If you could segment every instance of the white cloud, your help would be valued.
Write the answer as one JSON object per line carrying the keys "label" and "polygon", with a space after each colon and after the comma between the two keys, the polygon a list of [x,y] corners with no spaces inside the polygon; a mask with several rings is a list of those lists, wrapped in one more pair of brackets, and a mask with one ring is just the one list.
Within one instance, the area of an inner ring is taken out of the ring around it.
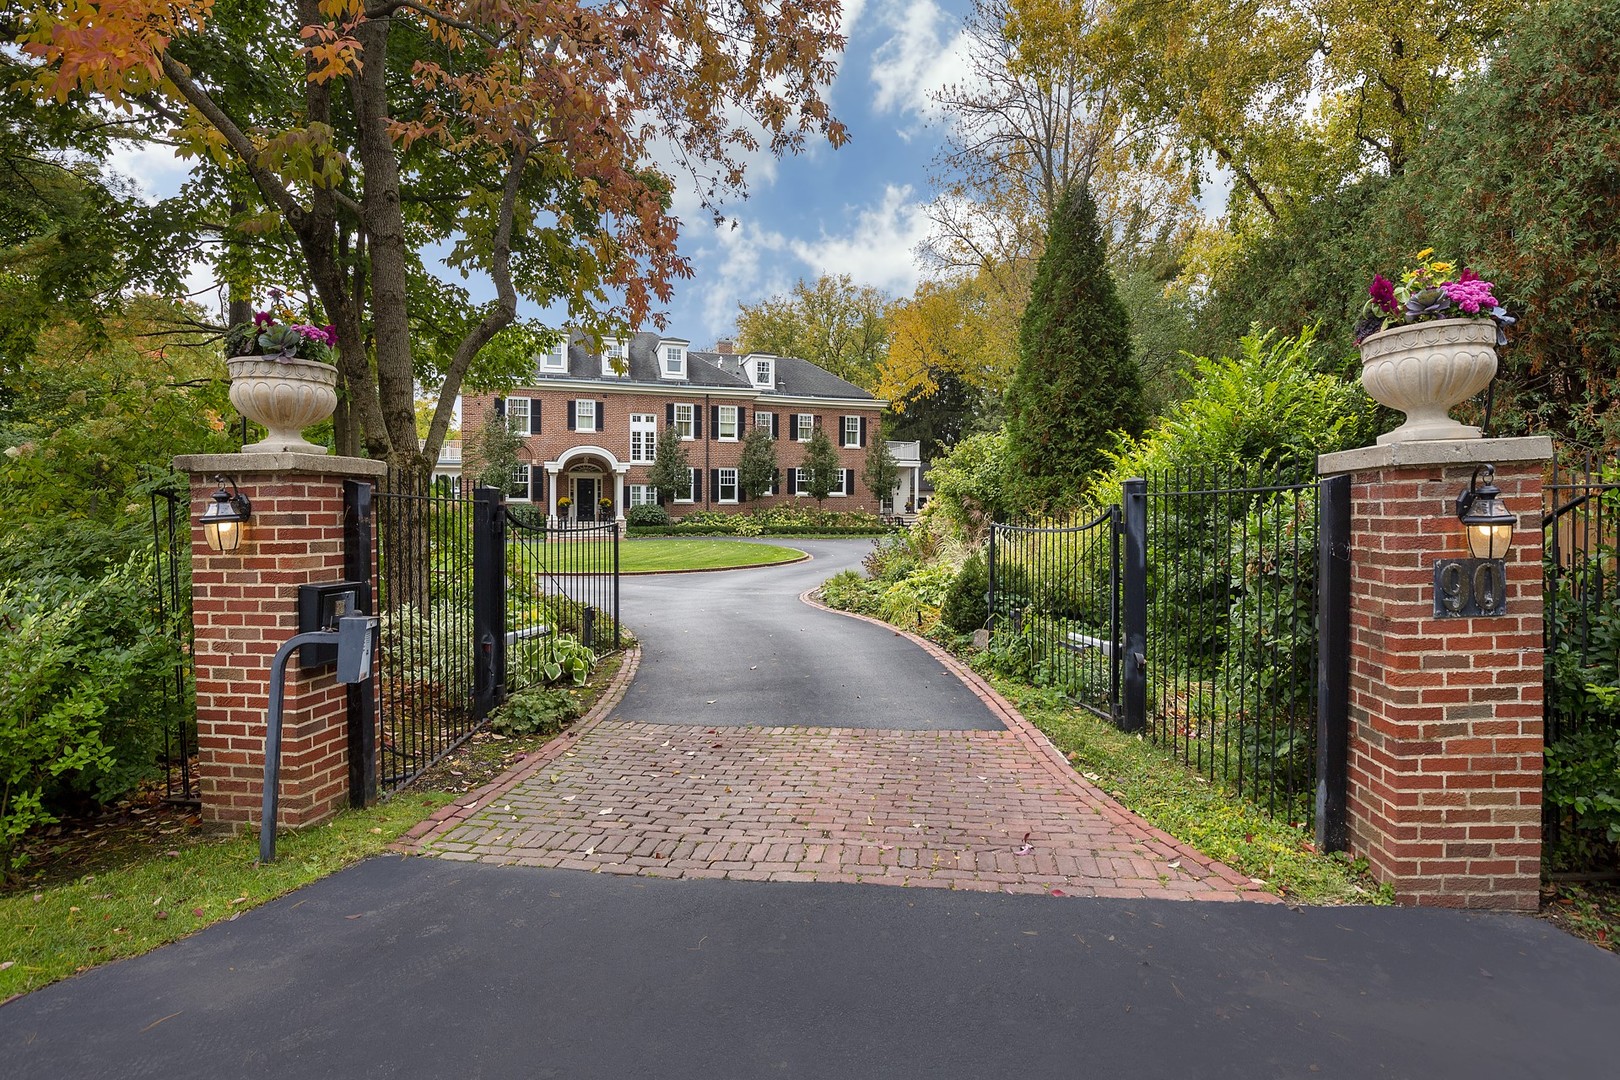
{"label": "white cloud", "polygon": [[857,284],[871,285],[898,296],[913,292],[919,276],[912,252],[929,233],[929,224],[922,203],[913,198],[913,189],[908,185],[886,185],[880,203],[858,210],[846,233],[829,234],[824,230],[816,240],[794,240],[789,247],[795,257],[807,268],[809,276],[848,274]]}
{"label": "white cloud", "polygon": [[177,195],[181,186],[190,173],[191,163],[178,157],[173,148],[168,146],[115,143],[109,158],[111,170],[134,181],[139,196],[148,202]]}
{"label": "white cloud", "polygon": [[968,76],[966,59],[967,41],[958,16],[942,9],[934,0],[890,0],[877,18],[890,35],[872,52],[871,80],[875,88],[872,106],[875,113],[893,113],[923,121],[935,118],[939,111],[928,94]]}

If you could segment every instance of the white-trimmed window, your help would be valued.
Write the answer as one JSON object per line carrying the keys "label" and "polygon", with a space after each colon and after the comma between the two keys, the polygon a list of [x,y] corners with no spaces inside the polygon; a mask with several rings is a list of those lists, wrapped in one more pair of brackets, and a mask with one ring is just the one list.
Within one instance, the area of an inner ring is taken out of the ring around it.
{"label": "white-trimmed window", "polygon": [[651,464],[655,460],[656,442],[656,414],[632,413],[630,417],[630,460],[632,464]]}
{"label": "white-trimmed window", "polygon": [[678,436],[683,440],[691,440],[695,438],[694,425],[694,416],[695,406],[691,404],[678,404],[673,405],[673,426]]}
{"label": "white-trimmed window", "polygon": [[761,355],[755,354],[748,358],[748,373],[755,387],[774,387],[774,357],[769,355]]}
{"label": "white-trimmed window", "polygon": [[628,506],[657,505],[657,489],[654,485],[638,484],[629,484],[628,489]]}
{"label": "white-trimmed window", "polygon": [[829,494],[836,497],[845,497],[853,494],[853,482],[854,470],[848,469],[838,469],[836,475],[836,485]]}
{"label": "white-trimmed window", "polygon": [[530,496],[531,466],[527,464],[522,464],[515,467],[512,472],[511,484],[506,495],[509,499],[515,501],[528,501]]}
{"label": "white-trimmed window", "polygon": [[722,468],[717,470],[717,481],[714,495],[716,502],[724,504],[734,504],[738,502],[738,470],[734,468]]}
{"label": "white-trimmed window", "polygon": [[566,373],[567,369],[566,351],[567,347],[565,342],[560,342],[539,355],[539,367],[541,372],[548,373]]}
{"label": "white-trimmed window", "polygon": [[809,468],[793,468],[789,470],[788,493],[798,497],[808,494],[809,474]]}
{"label": "white-trimmed window", "polygon": [[814,414],[795,414],[795,440],[799,442],[810,442],[814,428]]}
{"label": "white-trimmed window", "polygon": [[522,435],[528,435],[534,432],[532,421],[531,399],[519,397],[510,397],[505,400],[505,413],[508,428],[511,432]]}
{"label": "white-trimmed window", "polygon": [[773,413],[764,411],[755,411],[753,415],[754,417],[754,426],[765,431],[774,438],[773,423]]}
{"label": "white-trimmed window", "polygon": [[660,342],[659,352],[661,377],[668,379],[685,379],[687,371],[687,351],[688,343],[667,339]]}
{"label": "white-trimmed window", "polygon": [[630,375],[626,342],[619,339],[610,338],[604,340],[601,355],[601,372],[603,378],[626,378]]}
{"label": "white-trimmed window", "polygon": [[861,416],[842,416],[841,421],[842,447],[847,448],[855,448],[860,446],[861,440]]}
{"label": "white-trimmed window", "polygon": [[717,418],[715,438],[720,441],[737,441],[740,435],[739,429],[740,425],[740,407],[731,405],[721,405],[717,407]]}
{"label": "white-trimmed window", "polygon": [[590,399],[579,399],[574,402],[575,424],[574,430],[587,432],[597,430],[597,402]]}

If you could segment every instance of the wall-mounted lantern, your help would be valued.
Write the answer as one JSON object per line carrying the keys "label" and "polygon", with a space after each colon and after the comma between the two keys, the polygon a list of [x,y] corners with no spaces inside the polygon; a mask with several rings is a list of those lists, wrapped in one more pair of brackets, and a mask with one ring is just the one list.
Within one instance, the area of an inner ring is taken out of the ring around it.
{"label": "wall-mounted lantern", "polygon": [[[215,476],[220,487],[213,493],[210,504],[205,508],[199,520],[210,550],[217,552],[232,552],[239,547],[245,527],[251,516],[251,501],[237,489],[234,481],[229,481],[223,476]],[[231,483],[231,492],[225,490],[225,483]]]}
{"label": "wall-mounted lantern", "polygon": [[1482,464],[1475,469],[1467,486],[1455,500],[1456,514],[1464,529],[1469,558],[1446,558],[1435,562],[1434,616],[1438,618],[1497,616],[1506,615],[1506,573],[1505,558],[1511,547],[1516,518],[1502,502],[1500,489],[1493,483],[1494,465]]}
{"label": "wall-mounted lantern", "polygon": [[[1500,489],[1493,484],[1494,465],[1484,464],[1475,469],[1468,486],[1456,499],[1456,513],[1465,529],[1469,554],[1476,559],[1504,559],[1511,545],[1516,518],[1502,503]],[[1483,472],[1485,484],[1478,483]]]}

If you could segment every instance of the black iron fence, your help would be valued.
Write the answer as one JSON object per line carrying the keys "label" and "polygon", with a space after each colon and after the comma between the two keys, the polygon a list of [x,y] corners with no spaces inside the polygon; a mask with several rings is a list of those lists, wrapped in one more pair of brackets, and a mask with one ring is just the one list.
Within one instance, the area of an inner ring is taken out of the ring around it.
{"label": "black iron fence", "polygon": [[1265,475],[1195,471],[1162,474],[1126,483],[1121,504],[1080,525],[1038,528],[996,524],[991,531],[991,647],[1001,665],[1066,692],[1079,704],[1153,740],[1206,778],[1228,784],[1276,817],[1317,824],[1319,839],[1328,847],[1341,846],[1347,612],[1323,586],[1324,580],[1343,586],[1348,542],[1348,513],[1322,514],[1319,491],[1331,491],[1334,506],[1347,501],[1345,480],[1305,481]]}
{"label": "black iron fence", "polygon": [[1543,523],[1544,533],[1545,736],[1546,758],[1544,813],[1545,848],[1555,869],[1581,869],[1613,862],[1617,848],[1608,835],[1610,828],[1620,830],[1620,640],[1620,458],[1585,454],[1556,463],[1544,490]]}
{"label": "black iron fence", "polygon": [[183,481],[176,481],[155,489],[150,498],[153,550],[153,600],[160,627],[173,648],[175,660],[172,677],[165,682],[161,703],[164,737],[160,764],[165,772],[165,799],[178,803],[197,803],[199,796],[192,767],[196,749],[196,715],[192,660],[194,633],[191,584],[191,520],[189,510],[189,491]]}
{"label": "black iron fence", "polygon": [[375,550],[382,626],[376,694],[382,733],[378,754],[383,786],[398,787],[409,782],[475,733],[512,688],[546,682],[560,643],[580,642],[601,652],[620,647],[618,536],[615,523],[561,527],[547,522],[533,506],[506,505],[498,489],[479,488],[469,496],[451,484],[414,490],[394,479],[375,495]]}

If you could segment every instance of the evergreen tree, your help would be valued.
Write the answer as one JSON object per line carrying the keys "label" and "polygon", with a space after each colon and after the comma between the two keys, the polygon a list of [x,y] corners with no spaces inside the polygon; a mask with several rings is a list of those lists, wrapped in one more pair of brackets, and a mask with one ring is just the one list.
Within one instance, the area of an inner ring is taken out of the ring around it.
{"label": "evergreen tree", "polygon": [[814,429],[807,445],[803,469],[809,470],[808,489],[810,495],[817,500],[819,506],[835,488],[841,487],[841,464],[836,448],[824,429],[818,425]]}
{"label": "evergreen tree", "polygon": [[671,498],[690,499],[692,490],[690,462],[682,440],[674,429],[666,428],[657,438],[654,462],[649,472],[649,482],[656,487],[660,506]]}
{"label": "evergreen tree", "polygon": [[1143,399],[1139,371],[1133,362],[1129,320],[1106,264],[1106,251],[1093,199],[1084,186],[1076,186],[1065,195],[1054,216],[1028,304],[1019,327],[1019,366],[1006,398],[1009,472],[1021,489],[1015,496],[1026,510],[1058,510],[1079,501],[1081,480],[1104,463],[1103,448],[1111,444],[1117,430],[1139,435],[1143,422]]}
{"label": "evergreen tree", "polygon": [[774,442],[764,428],[754,427],[748,431],[743,443],[738,466],[738,483],[744,498],[748,500],[757,500],[769,490],[778,467]]}
{"label": "evergreen tree", "polygon": [[520,455],[525,443],[525,437],[513,431],[504,416],[496,414],[491,410],[474,443],[472,456],[479,464],[475,479],[480,486],[495,487],[506,493],[512,488],[514,473],[521,463]]}
{"label": "evergreen tree", "polygon": [[[887,440],[874,434],[868,447],[862,479],[880,501],[893,496],[899,476],[899,468]],[[899,512],[904,508],[896,506],[894,511]]]}

